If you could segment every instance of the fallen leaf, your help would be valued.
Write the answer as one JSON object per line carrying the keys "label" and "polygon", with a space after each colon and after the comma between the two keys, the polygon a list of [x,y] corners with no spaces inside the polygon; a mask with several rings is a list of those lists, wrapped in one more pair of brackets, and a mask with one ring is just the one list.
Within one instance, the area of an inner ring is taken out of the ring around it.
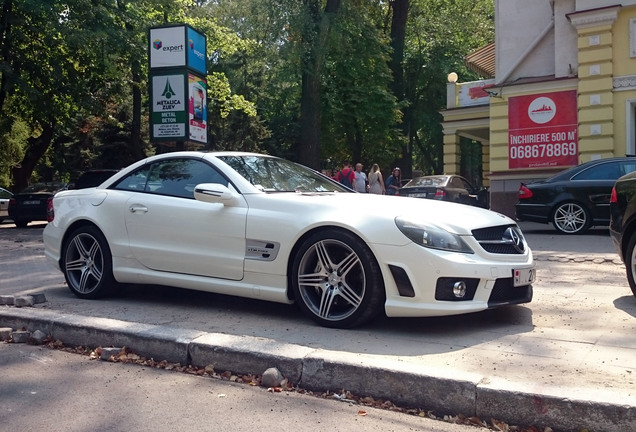
{"label": "fallen leaf", "polygon": [[359,410],[358,413],[359,416],[367,416],[368,414],[367,412],[363,410]]}

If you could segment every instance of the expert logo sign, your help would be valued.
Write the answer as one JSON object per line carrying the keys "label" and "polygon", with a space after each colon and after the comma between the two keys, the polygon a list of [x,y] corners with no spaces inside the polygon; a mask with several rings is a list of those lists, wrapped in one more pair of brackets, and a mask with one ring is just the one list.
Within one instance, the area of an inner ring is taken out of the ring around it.
{"label": "expert logo sign", "polygon": [[177,27],[156,28],[150,29],[149,39],[151,47],[149,51],[150,57],[150,68],[172,67],[185,66],[186,62],[185,35],[185,29],[182,25]]}

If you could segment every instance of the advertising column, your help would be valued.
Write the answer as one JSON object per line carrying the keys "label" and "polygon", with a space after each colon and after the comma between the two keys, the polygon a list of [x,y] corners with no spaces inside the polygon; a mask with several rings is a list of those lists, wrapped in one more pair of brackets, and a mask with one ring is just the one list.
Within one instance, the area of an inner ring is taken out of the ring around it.
{"label": "advertising column", "polygon": [[577,90],[566,91],[515,97],[509,98],[509,169],[569,166],[578,165]]}
{"label": "advertising column", "polygon": [[206,39],[203,35],[186,25],[172,25],[149,29],[150,94],[151,98],[150,134],[153,141],[194,141],[207,144],[207,98]]}

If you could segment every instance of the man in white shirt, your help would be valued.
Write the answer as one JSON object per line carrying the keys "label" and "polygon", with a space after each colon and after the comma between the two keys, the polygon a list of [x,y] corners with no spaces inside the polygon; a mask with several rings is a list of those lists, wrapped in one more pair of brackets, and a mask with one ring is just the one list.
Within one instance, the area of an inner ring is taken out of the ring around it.
{"label": "man in white shirt", "polygon": [[357,163],[355,167],[355,181],[354,188],[357,192],[364,193],[368,192],[369,186],[368,180],[366,174],[362,170],[363,166],[361,163]]}

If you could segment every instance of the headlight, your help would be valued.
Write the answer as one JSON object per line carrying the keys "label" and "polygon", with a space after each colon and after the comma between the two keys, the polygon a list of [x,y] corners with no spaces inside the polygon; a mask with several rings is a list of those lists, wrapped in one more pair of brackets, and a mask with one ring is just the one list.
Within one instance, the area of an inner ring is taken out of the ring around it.
{"label": "headlight", "polygon": [[435,225],[416,222],[404,217],[398,217],[394,220],[398,228],[403,234],[414,242],[424,247],[455,252],[467,253],[471,254],[475,252],[468,246],[460,236],[449,232]]}

